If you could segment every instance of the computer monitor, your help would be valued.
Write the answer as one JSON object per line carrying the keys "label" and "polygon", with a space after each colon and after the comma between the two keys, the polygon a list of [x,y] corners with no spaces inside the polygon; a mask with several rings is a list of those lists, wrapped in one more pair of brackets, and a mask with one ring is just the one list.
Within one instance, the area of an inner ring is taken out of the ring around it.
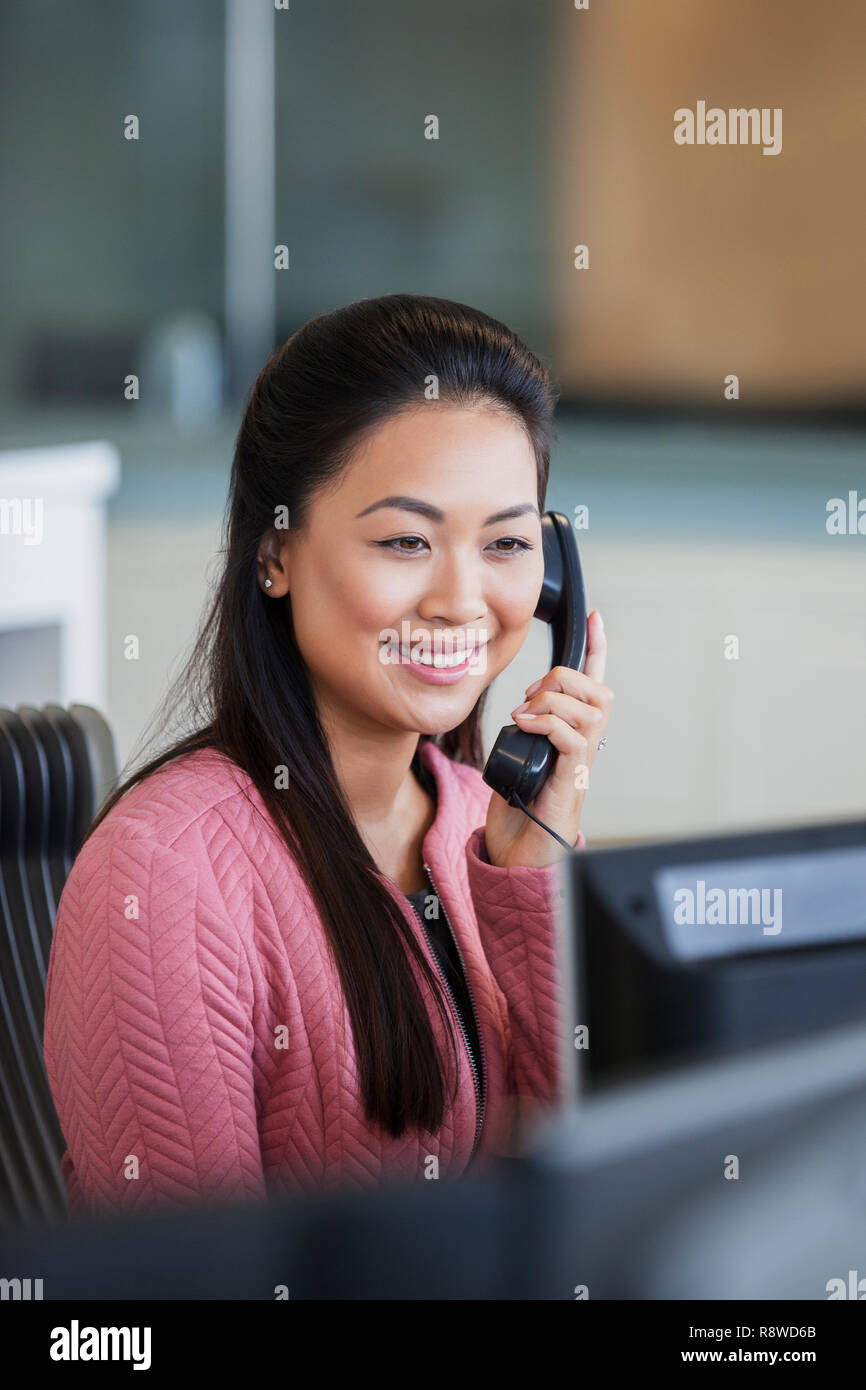
{"label": "computer monitor", "polygon": [[[862,1299],[866,1129],[866,1023],[605,1090],[570,1105],[540,1123],[525,1156],[460,1181],[414,1181],[363,1192],[324,1193],[261,1203],[150,1213],[146,1211],[2,1233],[0,1279],[41,1281],[39,1298],[63,1301],[170,1300],[541,1299]],[[822,1365],[835,1348],[821,1344]],[[111,1323],[129,1321],[113,1312]]]}
{"label": "computer monitor", "polygon": [[807,1035],[815,1031],[866,1018],[866,820],[582,851],[567,860],[560,932],[565,1008],[562,1037],[567,1099],[679,1066]]}
{"label": "computer monitor", "polygon": [[[537,1191],[533,1217],[546,1298],[691,1300],[791,1300],[845,1300],[866,1298],[866,1182],[863,1159],[866,1142],[866,1024],[861,1022],[690,1066],[677,1067],[630,1084],[604,1087],[553,1114],[537,1128],[525,1157],[523,1204]],[[728,1314],[733,1323],[795,1322],[794,1317],[764,1317]],[[772,1345],[755,1336],[751,1347]],[[815,1323],[814,1314],[795,1323]]]}

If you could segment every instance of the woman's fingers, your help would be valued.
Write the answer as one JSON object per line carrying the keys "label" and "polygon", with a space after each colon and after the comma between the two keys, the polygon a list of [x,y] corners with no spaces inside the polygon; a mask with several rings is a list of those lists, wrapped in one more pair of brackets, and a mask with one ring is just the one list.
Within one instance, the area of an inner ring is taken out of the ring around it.
{"label": "woman's fingers", "polygon": [[594,706],[603,712],[608,712],[614,698],[614,691],[585,673],[578,672],[568,667],[555,667],[545,676],[528,687],[526,693],[528,702],[546,692],[560,692],[570,697]]}
{"label": "woman's fingers", "polygon": [[584,666],[585,675],[598,682],[602,682],[605,670],[607,651],[607,642],[600,613],[597,609],[591,613],[587,623],[588,639],[587,654]]}
{"label": "woman's fingers", "polygon": [[580,766],[591,767],[596,751],[596,739],[591,730],[584,730],[550,711],[522,725],[527,732],[535,732],[547,736],[559,755],[556,759],[552,774],[545,783],[536,801],[538,806],[542,801],[561,806],[564,815],[578,817],[573,828],[564,820],[556,825],[552,825],[549,812],[545,817],[552,827],[573,843],[579,827],[579,818],[587,782],[577,783],[577,770]]}
{"label": "woman's fingers", "polygon": [[538,726],[538,732],[547,734],[548,730],[542,723],[545,715],[553,715],[588,738],[595,730],[600,731],[607,719],[607,710],[599,705],[586,703],[564,692],[550,689],[542,689],[527,702],[527,710],[518,708],[511,713],[520,725],[528,713],[531,717],[522,727]]}

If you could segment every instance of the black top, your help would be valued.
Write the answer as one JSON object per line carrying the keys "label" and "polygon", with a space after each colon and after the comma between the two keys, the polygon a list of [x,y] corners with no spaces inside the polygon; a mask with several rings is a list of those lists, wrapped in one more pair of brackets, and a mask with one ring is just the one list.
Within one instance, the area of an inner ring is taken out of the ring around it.
{"label": "black top", "polygon": [[[437,895],[429,875],[425,869],[426,886],[415,893],[407,896],[426,931],[440,969],[446,980],[455,1003],[475,1066],[483,1096],[483,1076],[477,1027],[465,977],[456,945],[444,905]],[[421,763],[417,753],[412,763],[412,769],[421,785],[436,802],[437,790],[434,777]],[[435,903],[428,904],[427,899],[432,895],[439,903],[438,916],[425,916],[428,905],[432,915],[435,911]]]}

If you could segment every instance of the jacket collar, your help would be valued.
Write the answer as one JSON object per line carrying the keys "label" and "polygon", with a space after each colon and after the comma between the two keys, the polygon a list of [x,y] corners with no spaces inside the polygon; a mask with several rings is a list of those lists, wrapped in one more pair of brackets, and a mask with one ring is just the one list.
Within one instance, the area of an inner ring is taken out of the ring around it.
{"label": "jacket collar", "polygon": [[474,918],[467,863],[467,842],[473,830],[484,824],[486,812],[482,801],[473,794],[469,780],[437,745],[428,742],[420,746],[420,757],[435,777],[437,788],[437,813],[422,842],[423,857],[467,964],[476,957]]}

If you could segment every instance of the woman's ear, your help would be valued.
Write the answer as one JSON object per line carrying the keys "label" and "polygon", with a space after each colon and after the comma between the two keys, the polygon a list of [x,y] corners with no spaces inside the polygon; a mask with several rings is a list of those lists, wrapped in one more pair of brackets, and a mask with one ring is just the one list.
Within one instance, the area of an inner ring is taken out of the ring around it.
{"label": "woman's ear", "polygon": [[286,533],[271,527],[262,538],[257,555],[257,574],[260,587],[271,597],[284,597],[289,591],[288,575],[284,547],[287,538]]}

